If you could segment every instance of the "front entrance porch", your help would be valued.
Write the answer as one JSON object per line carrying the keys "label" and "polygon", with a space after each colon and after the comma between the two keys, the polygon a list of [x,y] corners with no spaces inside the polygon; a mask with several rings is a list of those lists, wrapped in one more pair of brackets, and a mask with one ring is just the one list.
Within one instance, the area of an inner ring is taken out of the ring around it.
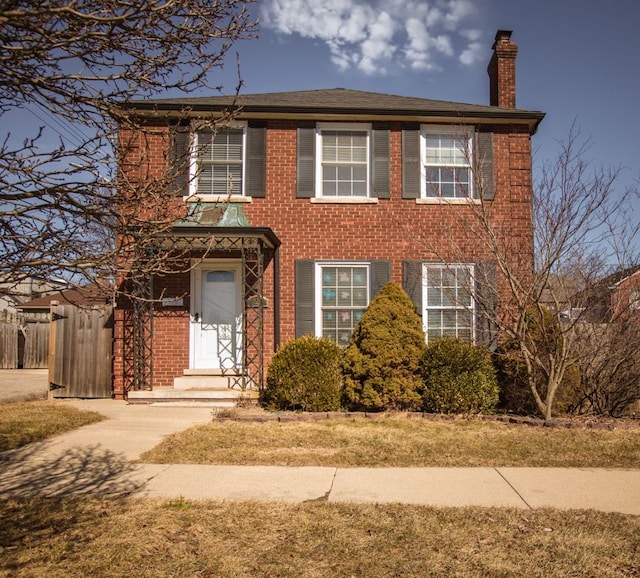
{"label": "front entrance porch", "polygon": [[[170,294],[171,276],[149,275],[146,282],[137,284],[140,294],[131,299],[131,307],[120,316],[123,327],[122,397],[133,403],[176,403],[206,404],[226,407],[257,400],[264,384],[265,309],[270,306],[268,327],[274,332],[267,341],[274,349],[279,342],[278,254],[279,240],[270,229],[249,227],[223,227],[184,224],[173,227],[170,233],[158,237],[158,249],[190,257],[188,269],[182,269],[179,274],[191,276],[188,288],[182,295]],[[167,384],[167,359],[172,355],[184,357],[184,365],[171,370],[173,376]],[[273,284],[269,299],[265,296],[264,277],[270,265]],[[167,330],[166,318],[172,315],[176,329]],[[169,334],[175,330],[175,351]],[[175,353],[183,347],[184,354]]]}

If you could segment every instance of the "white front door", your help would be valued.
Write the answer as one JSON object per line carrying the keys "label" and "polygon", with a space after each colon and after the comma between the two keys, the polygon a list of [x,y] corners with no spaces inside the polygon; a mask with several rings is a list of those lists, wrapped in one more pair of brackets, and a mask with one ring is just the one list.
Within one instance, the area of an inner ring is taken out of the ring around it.
{"label": "white front door", "polygon": [[241,267],[239,263],[219,262],[215,263],[204,263],[196,268],[192,277],[191,346],[191,367],[197,369],[218,369],[231,370],[240,368],[242,361],[242,324]]}

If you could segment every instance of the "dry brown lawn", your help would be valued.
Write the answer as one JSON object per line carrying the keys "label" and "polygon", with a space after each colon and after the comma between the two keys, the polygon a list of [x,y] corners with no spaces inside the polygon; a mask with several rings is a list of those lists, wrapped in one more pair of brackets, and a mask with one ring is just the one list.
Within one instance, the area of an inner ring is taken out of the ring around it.
{"label": "dry brown lawn", "polygon": [[415,418],[400,415],[381,419],[349,418],[326,419],[321,421],[279,422],[214,421],[167,438],[158,446],[142,456],[141,461],[156,463],[189,463],[212,464],[359,467],[481,466],[492,467],[518,466],[539,467],[595,467],[640,468],[640,427],[609,430],[550,428],[471,419],[446,421]]}
{"label": "dry brown lawn", "polygon": [[[0,499],[0,577],[60,578],[94,576],[262,578],[486,576],[605,577],[640,576],[640,517],[591,511],[523,510],[472,508],[452,509],[402,505],[369,505],[318,503],[301,504],[196,502],[86,496],[28,499]],[[149,461],[354,466],[478,465],[559,465],[613,467],[639,467],[640,430],[634,428],[611,431],[549,429],[475,420],[435,421],[397,416],[383,419],[336,419],[321,421],[281,423],[218,421],[171,437],[144,458]],[[103,416],[45,402],[2,405],[0,432],[3,445],[12,447],[98,420]]]}
{"label": "dry brown lawn", "polygon": [[72,407],[49,401],[28,401],[26,402],[6,403],[0,405],[0,451],[4,451],[17,448],[36,441],[40,441],[49,437],[106,419],[100,413],[89,411],[82,411]]}
{"label": "dry brown lawn", "polygon": [[640,565],[640,517],[583,511],[464,509],[441,509],[401,505],[274,504],[167,501],[79,498],[0,501],[0,576],[45,578],[98,576],[103,577],[255,577],[274,578],[361,577],[365,578],[452,576],[477,577],[497,576],[592,577],[638,576]]}

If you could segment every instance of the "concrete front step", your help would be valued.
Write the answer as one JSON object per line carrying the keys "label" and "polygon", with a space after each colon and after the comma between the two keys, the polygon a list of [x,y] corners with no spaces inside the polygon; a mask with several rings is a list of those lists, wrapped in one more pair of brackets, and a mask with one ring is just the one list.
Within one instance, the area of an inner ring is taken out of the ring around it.
{"label": "concrete front step", "polygon": [[185,369],[182,376],[175,377],[173,385],[174,389],[215,389],[236,388],[242,384],[242,375],[233,373],[223,374],[221,370],[217,369],[213,370],[201,369]]}
{"label": "concrete front step", "polygon": [[190,390],[201,389],[229,389],[231,385],[235,384],[239,379],[231,376],[209,375],[192,375],[188,376],[175,377],[173,385],[174,389],[178,389],[182,390],[186,389]]}
{"label": "concrete front step", "polygon": [[169,387],[159,387],[149,391],[130,391],[128,395],[128,403],[133,404],[176,405],[189,405],[196,404],[201,407],[206,405],[208,407],[225,407],[230,408],[235,407],[239,404],[256,404],[260,394],[253,390],[242,391],[228,388],[188,389],[177,389]]}

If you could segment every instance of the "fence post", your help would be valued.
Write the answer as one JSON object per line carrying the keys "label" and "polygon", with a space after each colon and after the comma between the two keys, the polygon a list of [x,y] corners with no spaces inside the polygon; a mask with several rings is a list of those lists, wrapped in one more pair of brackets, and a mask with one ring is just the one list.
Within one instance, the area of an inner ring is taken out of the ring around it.
{"label": "fence post", "polygon": [[50,324],[49,339],[48,362],[48,378],[49,384],[48,397],[52,398],[51,389],[51,384],[55,382],[56,362],[56,352],[57,326],[55,317],[56,309],[58,305],[59,301],[51,301],[50,306]]}

